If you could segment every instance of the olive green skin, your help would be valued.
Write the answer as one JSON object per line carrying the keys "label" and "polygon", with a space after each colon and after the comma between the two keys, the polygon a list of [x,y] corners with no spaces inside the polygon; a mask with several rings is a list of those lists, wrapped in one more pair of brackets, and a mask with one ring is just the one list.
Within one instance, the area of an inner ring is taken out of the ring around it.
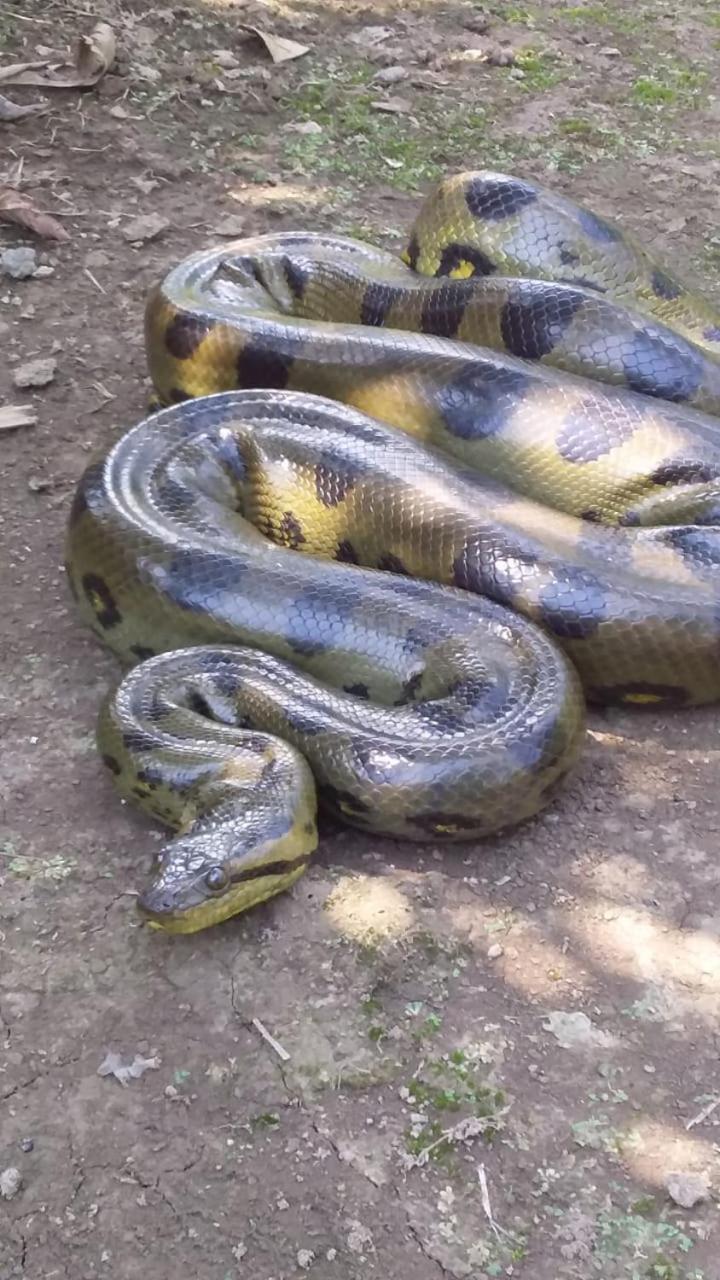
{"label": "olive green skin", "polygon": [[[350,481],[340,453],[334,474],[332,441],[344,432],[361,454],[396,447],[408,460],[419,446],[358,414],[318,398],[259,392],[212,396],[167,409],[123,436],[104,462],[91,465],[80,482],[69,524],[66,559],[69,579],[81,616],[124,663],[137,663],[103,709],[98,737],[103,758],[122,794],[182,832],[161,851],[155,877],[138,904],[149,920],[176,932],[201,928],[285,887],[302,871],[315,841],[313,781],[326,808],[351,825],[390,836],[434,843],[487,835],[539,812],[576,759],[582,736],[585,704],[574,668],[546,634],[519,614],[470,592],[302,555],[272,544],[243,517],[245,506],[262,500],[266,476],[259,449],[266,432],[288,455],[293,439],[307,435],[313,479],[328,486],[314,501],[324,511]],[[223,872],[219,891],[205,884]]]}
{"label": "olive green skin", "polygon": [[402,258],[418,272],[428,275],[488,275],[517,276],[585,288],[669,327],[717,360],[720,356],[720,310],[687,286],[673,271],[650,255],[634,236],[616,223],[530,180],[490,171],[455,174],[440,182],[421,207]]}
{"label": "olive green skin", "polygon": [[[145,328],[149,366],[159,401],[165,403],[237,388],[277,387],[317,393],[347,404],[398,427],[549,507],[597,521],[631,524],[720,523],[720,426],[716,418],[687,406],[610,386],[465,341],[384,326],[423,320],[444,331],[457,298],[443,307],[451,291],[486,282],[420,280],[393,257],[351,240],[300,233],[289,233],[251,239],[193,255],[171,270],[147,301]],[[468,333],[481,312],[465,306]],[[351,315],[348,324],[337,320],[340,313]],[[306,306],[314,318],[296,314]],[[323,310],[335,319],[316,318]],[[587,307],[598,308],[593,294]]]}
{"label": "olive green skin", "polygon": [[[166,846],[140,908],[158,926],[180,932],[205,927],[284,888],[301,873],[316,841],[313,792],[343,820],[384,834],[437,841],[482,836],[539,812],[572,765],[582,736],[583,690],[594,701],[675,705],[715,701],[720,693],[716,529],[720,507],[720,427],[712,417],[662,399],[700,360],[701,379],[684,378],[685,399],[711,407],[717,394],[712,355],[587,290],[591,280],[543,291],[538,281],[424,281],[389,256],[350,241],[301,234],[263,237],[192,256],[169,273],[147,300],[146,343],[151,374],[161,402],[188,400],[131,431],[80,483],[68,533],[67,571],[83,617],[132,670],[102,711],[99,742],[120,790],[182,833]],[[499,175],[467,175],[436,203],[446,222],[419,218],[408,255],[417,267],[430,262],[438,234],[456,249],[480,180],[497,193]],[[651,344],[654,383],[641,395],[545,367],[548,360],[611,382],[622,380],[639,337]],[[711,323],[686,293],[677,327],[712,345]],[[485,262],[480,249],[439,259],[434,269],[462,277]],[[504,189],[506,231],[517,231],[518,197]],[[601,355],[606,325],[620,341],[612,360]],[[281,389],[319,392],[338,404]]]}

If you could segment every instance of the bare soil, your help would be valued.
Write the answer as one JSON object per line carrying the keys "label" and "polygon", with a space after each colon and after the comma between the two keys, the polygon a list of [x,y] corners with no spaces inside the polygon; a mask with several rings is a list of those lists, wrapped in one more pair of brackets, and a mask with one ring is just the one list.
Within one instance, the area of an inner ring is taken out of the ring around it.
{"label": "bare soil", "polygon": [[[2,434],[2,826],[0,837],[0,1280],[194,1275],[199,1280],[392,1277],[522,1277],[526,1280],[720,1280],[717,1190],[720,1186],[718,1082],[720,747],[718,711],[592,714],[582,766],[549,812],[514,835],[454,852],[408,848],[325,825],[316,864],[294,890],[246,916],[193,938],[162,938],[139,926],[133,900],[159,833],[119,802],[94,750],[94,717],[116,667],[77,623],[62,572],[64,527],[74,486],[89,457],[143,416],[148,392],[141,329],[145,290],[170,263],[228,233],[331,227],[397,247],[427,184],[445,169],[496,167],[535,176],[615,217],[718,297],[717,185],[720,172],[717,11],[710,3],[496,4],[243,3],[167,5],[2,0],[0,67],[63,50],[98,17],[114,25],[119,51],[115,68],[90,92],[0,88],[16,101],[47,101],[46,113],[0,126],[0,181],[16,183],[71,234],[59,245],[0,223],[0,248],[32,243],[45,273],[0,282],[3,402],[33,406],[38,424]],[[241,24],[256,25],[310,47],[303,56],[277,67]],[[16,390],[12,375],[34,357],[56,359],[55,378],[39,390]],[[708,1196],[685,1209],[667,1191],[671,1172],[705,1176]],[[156,239],[130,243],[128,223],[154,213],[166,224]],[[143,1072],[126,1083],[97,1071],[110,1051]]]}

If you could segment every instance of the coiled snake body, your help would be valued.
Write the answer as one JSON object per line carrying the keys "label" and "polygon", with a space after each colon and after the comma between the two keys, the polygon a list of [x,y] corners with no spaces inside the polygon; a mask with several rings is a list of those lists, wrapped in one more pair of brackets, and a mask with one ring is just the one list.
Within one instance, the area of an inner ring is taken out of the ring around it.
{"label": "coiled snake body", "polygon": [[[715,701],[720,694],[719,504],[720,422],[704,411],[720,411],[720,318],[597,216],[506,175],[475,174],[447,180],[421,210],[403,262],[357,242],[300,233],[259,238],[193,256],[171,271],[147,302],[146,339],[151,375],[165,409],[130,432],[80,481],[68,528],[67,571],[81,614],[131,670],[102,709],[98,741],[120,791],[180,831],[163,849],[140,906],[148,920],[173,932],[203,928],[285,888],[301,874],[316,843],[315,794],[344,821],[388,835],[436,842],[484,835],[539,812],[577,758],[586,699],[671,706]],[[496,275],[507,266],[531,280]]]}

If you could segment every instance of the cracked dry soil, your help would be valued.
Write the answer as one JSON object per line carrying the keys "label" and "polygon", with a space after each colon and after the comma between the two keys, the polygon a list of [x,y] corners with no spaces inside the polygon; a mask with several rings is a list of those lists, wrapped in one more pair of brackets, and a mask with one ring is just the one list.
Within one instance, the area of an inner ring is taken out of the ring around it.
{"label": "cracked dry soil", "polygon": [[[94,716],[116,667],[76,622],[62,575],[63,530],[74,485],[88,458],[143,415],[147,388],[140,330],[145,291],[167,265],[240,224],[246,232],[307,226],[359,231],[395,247],[432,173],[423,156],[452,150],[438,103],[477,121],[461,164],[524,170],[622,220],[717,294],[715,101],[696,78],[718,72],[710,5],[539,6],[423,4],[120,5],[28,0],[1,8],[2,65],[63,47],[96,16],[111,21],[119,38],[119,63],[93,93],[52,93],[47,114],[2,126],[2,171],[69,228],[68,244],[35,243],[47,274],[1,284],[4,400],[34,406],[38,425],[2,435],[2,834],[0,838],[0,1170],[18,1169],[21,1187],[0,1202],[0,1280],[193,1275],[201,1280],[392,1277],[522,1277],[534,1280],[718,1280],[718,1069],[720,746],[717,709],[685,714],[592,714],[582,766],[549,812],[520,831],[477,848],[417,851],[326,825],[316,865],[290,894],[202,936],[167,940],[137,926],[132,898],[158,833],[119,803],[93,749]],[[276,68],[241,36],[240,22],[258,22],[311,47],[305,58]],[[484,30],[509,48],[532,44],[522,72],[453,55],[482,44]],[[670,1171],[703,1175],[710,1191],[690,1210],[671,1201],[664,1184]],[[401,66],[402,87],[370,91],[410,102],[375,118],[365,88],[382,68]],[[55,379],[41,391],[16,391],[12,372],[26,360],[55,356]],[[155,1061],[126,1085],[97,1071],[108,1052]],[[152,213],[168,224],[161,238],[132,245],[122,235],[128,219]],[[318,109],[320,133],[286,130]],[[3,248],[32,238],[3,224]],[[345,120],[343,146],[322,140]],[[254,1018],[281,1044],[284,1058],[261,1035]]]}

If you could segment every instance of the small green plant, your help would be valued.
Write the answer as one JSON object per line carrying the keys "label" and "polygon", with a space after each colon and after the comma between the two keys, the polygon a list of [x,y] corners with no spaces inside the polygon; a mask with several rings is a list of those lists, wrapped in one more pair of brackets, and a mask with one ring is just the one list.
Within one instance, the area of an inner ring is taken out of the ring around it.
{"label": "small green plant", "polygon": [[655,105],[674,102],[677,96],[676,90],[672,87],[659,81],[653,76],[640,76],[634,82],[632,88],[632,95],[635,100],[645,105]]}

